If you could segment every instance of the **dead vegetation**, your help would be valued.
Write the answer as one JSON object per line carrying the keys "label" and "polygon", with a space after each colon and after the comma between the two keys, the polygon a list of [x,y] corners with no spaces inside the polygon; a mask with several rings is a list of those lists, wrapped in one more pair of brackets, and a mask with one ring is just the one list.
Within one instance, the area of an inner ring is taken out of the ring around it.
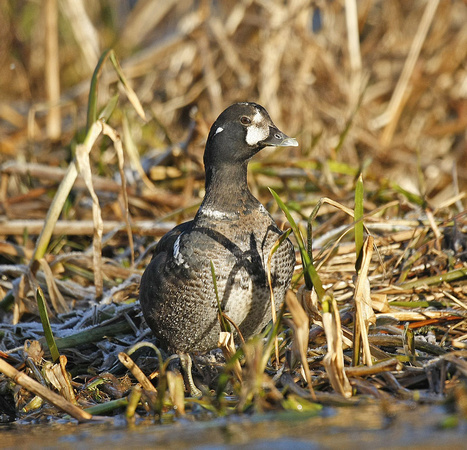
{"label": "dead vegetation", "polygon": [[[2,323],[0,333],[0,408],[3,421],[62,415],[51,403],[80,420],[124,411],[128,420],[153,415],[166,421],[184,413],[202,417],[255,410],[316,410],[316,403],[338,405],[376,401],[390,410],[390,399],[405,403],[453,401],[461,415],[465,417],[467,336],[467,226],[465,206],[467,179],[467,8],[464,1],[288,1],[138,1],[132,10],[125,1],[113,11],[107,2],[61,1],[45,0],[45,30],[39,17],[40,2],[5,2],[0,6],[1,60],[0,147],[0,290]],[[219,351],[195,358],[195,373],[205,394],[201,400],[183,399],[183,384],[169,355],[160,354],[141,316],[137,299],[140,274],[149,260],[154,240],[195,212],[203,194],[202,153],[209,126],[222,109],[237,100],[253,100],[265,105],[280,128],[300,141],[300,148],[282,152],[267,150],[250,164],[250,183],[253,191],[284,226],[288,226],[267,187],[275,189],[292,226],[296,221],[297,271],[283,317],[283,327],[245,345],[227,365]],[[47,311],[54,339],[46,339],[40,309],[42,290]]]}

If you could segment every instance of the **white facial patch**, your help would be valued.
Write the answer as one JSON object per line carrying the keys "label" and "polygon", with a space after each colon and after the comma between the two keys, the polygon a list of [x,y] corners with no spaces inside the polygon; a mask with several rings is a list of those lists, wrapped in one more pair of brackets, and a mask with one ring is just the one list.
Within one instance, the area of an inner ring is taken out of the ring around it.
{"label": "white facial patch", "polygon": [[262,126],[258,126],[258,125],[253,124],[247,128],[246,141],[248,145],[253,146],[264,140],[269,135],[269,131],[268,127],[263,124]]}
{"label": "white facial patch", "polygon": [[221,127],[218,127],[215,132],[214,135],[214,136],[222,132],[223,131],[225,130]]}
{"label": "white facial patch", "polygon": [[258,109],[252,119],[252,124],[248,127],[247,131],[246,140],[247,144],[253,146],[257,144],[261,141],[265,139],[269,134],[269,128],[263,116]]}
{"label": "white facial patch", "polygon": [[255,115],[252,120],[253,123],[255,124],[259,124],[263,121],[263,117],[260,112],[258,109]]}

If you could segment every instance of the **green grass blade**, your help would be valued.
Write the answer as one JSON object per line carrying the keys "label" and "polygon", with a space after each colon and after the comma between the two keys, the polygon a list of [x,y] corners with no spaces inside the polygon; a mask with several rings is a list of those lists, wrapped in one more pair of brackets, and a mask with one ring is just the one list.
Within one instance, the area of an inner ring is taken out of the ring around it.
{"label": "green grass blade", "polygon": [[363,185],[363,177],[361,173],[357,180],[355,191],[355,206],[354,210],[355,232],[356,260],[356,272],[358,273],[360,269],[362,254],[362,250],[364,242],[364,235],[363,216],[364,212],[363,205],[364,190]]}
{"label": "green grass blade", "polygon": [[407,282],[400,284],[399,286],[404,289],[411,289],[420,288],[425,286],[429,286],[443,283],[444,282],[450,282],[467,277],[467,268],[461,268],[459,269],[455,269],[440,275],[436,275]]}
{"label": "green grass blade", "polygon": [[125,76],[116,56],[114,51],[112,50],[109,56],[112,63],[122,85],[126,95],[128,99],[133,106],[135,110],[142,119],[146,120],[145,112],[136,94],[127,81]]}
{"label": "green grass blade", "polygon": [[420,196],[414,193],[408,191],[397,184],[395,183],[391,183],[390,185],[392,189],[402,194],[409,202],[419,206],[424,207],[426,203],[424,199]]}
{"label": "green grass blade", "polygon": [[323,297],[325,292],[317,272],[309,256],[304,243],[303,238],[297,225],[286,205],[284,203],[273,189],[269,188],[278,205],[285,214],[295,236],[300,252],[302,260],[306,287],[311,290],[314,286],[319,299]]}
{"label": "green grass blade", "polygon": [[101,56],[92,75],[90,88],[88,100],[87,119],[87,132],[92,125],[97,119],[98,115],[97,112],[98,90],[98,83],[102,70],[103,66],[110,54],[114,50],[108,49]]}
{"label": "green grass blade", "polygon": [[[64,349],[71,348],[96,342],[102,339],[106,336],[113,336],[131,331],[131,327],[127,321],[122,322],[118,322],[105,325],[98,325],[90,329],[84,330],[72,335],[61,338],[59,336],[56,340],[57,347],[62,350]],[[43,343],[43,338],[41,338],[39,342]]]}
{"label": "green grass blade", "polygon": [[51,328],[46,306],[42,290],[39,286],[36,291],[36,299],[42,324],[47,345],[49,349],[54,363],[59,360],[60,356]]}
{"label": "green grass blade", "polygon": [[353,124],[353,122],[361,106],[367,88],[369,84],[367,81],[363,89],[361,90],[356,107],[347,121],[344,129],[339,137],[339,141],[337,145],[334,150],[337,155],[341,149],[350,130]]}
{"label": "green grass blade", "polygon": [[352,126],[354,117],[355,114],[352,114],[352,115],[348,121],[346,122],[344,130],[340,133],[339,138],[338,144],[337,145],[334,149],[335,153],[338,154],[343,145],[348,134]]}
{"label": "green grass blade", "polygon": [[109,120],[118,103],[119,97],[119,93],[117,93],[111,97],[108,102],[99,114],[99,119],[103,119],[107,124]]}
{"label": "green grass blade", "polygon": [[114,411],[117,409],[125,407],[128,405],[128,397],[125,397],[113,400],[100,404],[94,405],[83,410],[93,415],[104,415]]}
{"label": "green grass blade", "polygon": [[276,337],[279,333],[279,330],[282,322],[282,318],[285,312],[286,307],[286,303],[284,302],[281,307],[277,315],[277,318],[273,326],[267,336],[267,337],[262,357],[261,363],[264,371],[265,367],[266,369],[267,362],[271,356],[275,345],[275,341]]}
{"label": "green grass blade", "polygon": [[310,261],[314,262],[313,261],[313,257],[312,253],[313,247],[313,232],[312,225],[317,215],[322,204],[322,199],[320,199],[313,209],[312,213],[309,216],[307,222],[307,250]]}

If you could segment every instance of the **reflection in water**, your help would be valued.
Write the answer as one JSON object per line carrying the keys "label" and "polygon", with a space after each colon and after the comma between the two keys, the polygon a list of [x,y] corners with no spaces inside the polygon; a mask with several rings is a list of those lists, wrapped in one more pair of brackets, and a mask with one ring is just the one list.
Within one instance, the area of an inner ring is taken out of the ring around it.
{"label": "reflection in water", "polygon": [[113,424],[99,425],[84,424],[80,425],[72,424],[30,425],[18,424],[0,428],[2,439],[1,448],[43,448],[47,447],[68,448],[141,448],[159,446],[166,448],[228,448],[281,449],[292,448],[296,450],[303,448],[362,448],[427,447],[462,448],[467,428],[462,422],[455,428],[443,430],[441,426],[449,416],[444,407],[432,406],[403,407],[389,417],[378,404],[352,407],[325,408],[319,415],[289,412],[225,417],[212,420],[191,422],[184,420],[168,425],[149,424],[147,420],[131,428]]}

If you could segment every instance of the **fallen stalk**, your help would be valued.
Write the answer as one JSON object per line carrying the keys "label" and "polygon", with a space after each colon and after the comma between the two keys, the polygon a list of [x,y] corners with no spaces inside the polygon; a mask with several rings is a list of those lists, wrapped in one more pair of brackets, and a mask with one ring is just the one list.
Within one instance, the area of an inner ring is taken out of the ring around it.
{"label": "fallen stalk", "polygon": [[64,398],[42,385],[32,378],[22,372],[19,371],[4,360],[0,359],[0,371],[9,377],[16,383],[38,396],[52,404],[63,411],[69,414],[80,422],[85,422],[93,419],[92,415],[71,403]]}

